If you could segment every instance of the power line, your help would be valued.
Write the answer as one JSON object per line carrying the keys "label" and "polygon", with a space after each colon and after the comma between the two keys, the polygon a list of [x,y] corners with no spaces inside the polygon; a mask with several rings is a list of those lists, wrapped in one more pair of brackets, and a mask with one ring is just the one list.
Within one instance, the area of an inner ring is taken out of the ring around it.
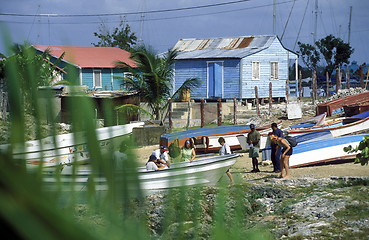
{"label": "power line", "polygon": [[294,1],[291,9],[287,20],[285,25],[281,38],[281,42],[283,39],[284,35],[287,28],[287,26],[289,22],[293,9],[295,5],[295,1]]}
{"label": "power line", "polygon": [[[192,17],[197,17],[210,15],[226,13],[240,11],[255,9],[267,7],[269,7],[273,4],[263,4],[265,5],[254,6],[229,10],[219,11],[207,13],[178,16],[166,17],[150,18],[146,18],[145,21],[156,21],[165,20],[176,19]],[[100,21],[101,22],[91,21],[86,23],[78,22],[56,23],[58,22],[49,23],[52,24],[79,24],[77,25],[84,24],[97,24],[102,22]],[[1,21],[9,23],[29,24],[29,22],[19,21],[8,21],[0,20],[1,23]],[[300,1],[298,0],[285,0],[287,1],[277,3],[277,5],[280,5],[296,1]],[[128,22],[138,22],[142,21],[141,17],[140,19],[126,20]],[[106,21],[106,23],[119,22],[121,21]],[[95,17],[100,17],[101,15],[97,14],[99,15],[92,15]],[[39,23],[42,24],[47,24],[45,23]],[[55,17],[54,15],[51,17]],[[0,15],[1,17],[1,12]]]}
{"label": "power line", "polygon": [[[116,13],[112,13],[90,14],[56,14],[52,16],[54,17],[86,17],[107,16],[111,16],[130,15],[143,14],[160,13],[169,12],[180,11],[197,9],[213,7],[228,5],[240,3],[245,2],[251,0],[237,0],[239,1],[225,2],[221,3],[204,5],[188,7],[169,9],[156,10],[144,11],[130,12]],[[7,16],[27,17],[31,17],[38,16],[40,17],[51,16],[47,14],[28,14],[6,13],[0,13],[0,15]]]}
{"label": "power line", "polygon": [[294,45],[293,50],[294,52],[297,43],[300,36],[301,31],[302,27],[305,17],[309,4],[310,0],[307,0],[307,2],[304,12],[301,23],[300,24],[300,25],[296,39]]}

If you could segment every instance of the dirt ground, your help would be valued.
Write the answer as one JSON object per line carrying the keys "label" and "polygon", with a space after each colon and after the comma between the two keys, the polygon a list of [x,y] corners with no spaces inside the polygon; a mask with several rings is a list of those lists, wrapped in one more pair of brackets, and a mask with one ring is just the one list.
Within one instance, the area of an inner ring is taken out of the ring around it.
{"label": "dirt ground", "polygon": [[[311,166],[295,168],[291,168],[290,171],[291,178],[304,178],[308,177],[315,178],[336,177],[349,176],[369,176],[369,166],[363,166],[354,163],[353,159],[349,160],[340,160],[340,161]],[[268,179],[269,178],[278,178],[279,174],[277,173],[273,173],[273,165],[264,165],[259,159],[259,169],[262,171],[258,173],[251,173],[252,167],[251,159],[248,157],[248,153],[238,152],[242,155],[237,160],[237,162],[232,166],[231,171],[235,181],[235,183],[250,182]],[[145,165],[148,158],[152,151],[158,147],[156,144],[151,146],[147,146],[135,149],[136,155],[141,166]],[[259,158],[261,159],[261,153]]]}

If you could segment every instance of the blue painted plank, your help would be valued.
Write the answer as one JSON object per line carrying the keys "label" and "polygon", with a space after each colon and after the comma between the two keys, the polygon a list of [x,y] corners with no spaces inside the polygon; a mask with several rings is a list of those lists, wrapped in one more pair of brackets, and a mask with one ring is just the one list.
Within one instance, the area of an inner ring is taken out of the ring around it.
{"label": "blue painted plank", "polygon": [[250,128],[249,125],[234,125],[230,126],[224,126],[210,127],[193,129],[184,131],[166,134],[161,135],[160,139],[162,140],[171,141],[175,140],[177,138],[181,139],[194,137],[205,136],[213,134],[217,134],[230,132],[237,131],[245,130]]}

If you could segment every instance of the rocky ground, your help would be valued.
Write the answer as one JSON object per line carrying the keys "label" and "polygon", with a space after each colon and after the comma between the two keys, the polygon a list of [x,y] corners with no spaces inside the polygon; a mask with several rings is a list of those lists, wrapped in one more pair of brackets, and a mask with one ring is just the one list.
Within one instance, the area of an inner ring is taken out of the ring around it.
{"label": "rocky ground", "polygon": [[[255,229],[264,229],[263,236],[269,236],[264,238],[257,234],[255,239],[366,239],[369,235],[369,205],[367,198],[369,191],[369,167],[353,163],[353,160],[349,160],[307,167],[291,169],[291,179],[280,179],[277,174],[272,172],[272,165],[259,165],[261,173],[251,173],[252,166],[251,161],[247,154],[243,154],[231,169],[232,174],[235,180],[235,184],[231,185],[226,175],[221,179],[220,184],[226,185],[230,195],[241,188],[244,195],[245,201],[230,199],[228,204],[235,208],[239,204],[248,209],[244,212],[247,224],[242,228]],[[146,212],[154,236],[160,237],[162,229],[158,228],[163,216],[165,203],[169,197],[164,194],[150,195],[147,199],[155,208]],[[196,224],[190,220],[182,224],[190,225],[185,233],[187,239],[192,239],[194,232],[201,233],[201,239],[209,239],[209,230],[214,220],[212,214],[205,215],[201,224]],[[206,194],[206,201],[202,202],[202,208],[205,213],[216,200],[216,194]],[[181,222],[175,222],[166,231],[174,232]],[[140,149],[147,153],[157,146],[151,146]],[[185,200],[188,204],[192,201],[189,197]],[[209,192],[209,188],[205,188],[204,192]]]}

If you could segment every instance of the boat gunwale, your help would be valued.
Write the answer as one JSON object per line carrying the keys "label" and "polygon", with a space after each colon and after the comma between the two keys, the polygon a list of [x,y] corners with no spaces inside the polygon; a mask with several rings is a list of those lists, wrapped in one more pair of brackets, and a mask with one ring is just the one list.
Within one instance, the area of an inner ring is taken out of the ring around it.
{"label": "boat gunwale", "polygon": [[[341,129],[357,125],[364,122],[369,121],[369,117],[363,119],[361,119],[357,121],[343,125],[338,126],[334,127],[320,128],[304,129],[294,130],[287,130],[285,131],[287,134],[291,134],[308,133],[315,132],[325,130],[334,130]],[[315,126],[318,127],[320,126]],[[359,129],[358,131],[360,131]]]}

